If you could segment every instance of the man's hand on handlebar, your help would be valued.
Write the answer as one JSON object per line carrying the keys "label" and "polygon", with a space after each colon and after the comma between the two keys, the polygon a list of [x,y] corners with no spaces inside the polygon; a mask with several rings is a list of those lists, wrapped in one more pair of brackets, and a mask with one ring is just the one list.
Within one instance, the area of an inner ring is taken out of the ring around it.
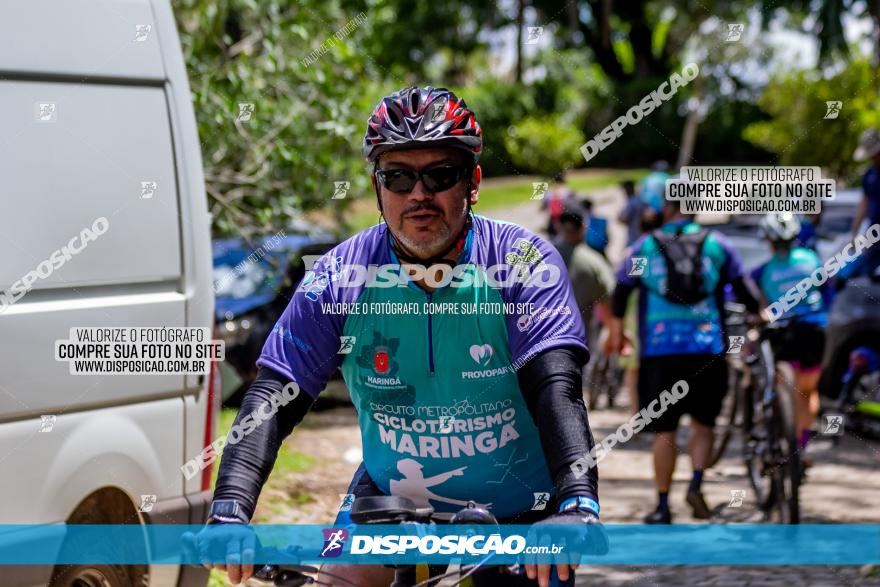
{"label": "man's hand on handlebar", "polygon": [[[558,513],[533,525],[530,534],[530,543],[549,547],[552,539],[556,541],[556,546],[563,546],[562,551],[554,556],[555,564],[535,564],[535,555],[525,555],[524,564],[527,576],[531,579],[537,579],[540,587],[548,587],[551,574],[551,568],[555,565],[559,579],[566,582],[579,565],[580,556],[584,554],[605,554],[608,550],[607,538],[596,514],[581,510],[573,510],[566,512]],[[561,538],[562,542],[560,545],[559,530],[567,526],[569,538]],[[558,531],[551,534],[549,530]]]}
{"label": "man's hand on handlebar", "polygon": [[184,548],[201,561],[204,567],[218,569],[227,573],[230,584],[237,585],[254,575],[254,559],[258,541],[253,531],[248,525],[241,523],[211,523],[197,534],[188,533],[183,536]]}

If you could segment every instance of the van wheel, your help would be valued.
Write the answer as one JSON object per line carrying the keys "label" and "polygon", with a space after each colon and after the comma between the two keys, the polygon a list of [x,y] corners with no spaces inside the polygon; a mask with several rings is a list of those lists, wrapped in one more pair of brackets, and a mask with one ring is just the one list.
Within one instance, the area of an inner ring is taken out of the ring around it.
{"label": "van wheel", "polygon": [[[147,545],[140,539],[129,542],[114,544],[111,552],[106,552],[98,559],[86,564],[57,564],[54,568],[51,585],[65,587],[146,587],[149,582],[149,566],[145,564],[119,565],[112,562],[120,560],[143,560]],[[105,488],[90,495],[80,503],[66,522],[71,525],[118,524],[135,526],[140,524],[139,514],[130,499],[121,491],[115,488]],[[64,555],[90,552],[91,544],[83,543],[83,535],[66,537],[60,549],[59,560],[74,560],[76,558]]]}
{"label": "van wheel", "polygon": [[146,576],[143,575],[133,582],[131,576],[126,568],[118,566],[102,565],[76,565],[61,569],[53,578],[51,585],[61,587],[126,587],[131,585],[140,586],[146,584]]}
{"label": "van wheel", "polygon": [[[97,561],[91,564],[67,565],[56,565],[50,585],[54,587],[147,587],[149,583],[149,567],[145,565],[132,565],[102,564]],[[82,548],[73,547],[72,552],[83,552]],[[113,560],[112,554],[105,560],[109,561]],[[130,551],[125,553],[120,550],[120,554],[130,555]]]}

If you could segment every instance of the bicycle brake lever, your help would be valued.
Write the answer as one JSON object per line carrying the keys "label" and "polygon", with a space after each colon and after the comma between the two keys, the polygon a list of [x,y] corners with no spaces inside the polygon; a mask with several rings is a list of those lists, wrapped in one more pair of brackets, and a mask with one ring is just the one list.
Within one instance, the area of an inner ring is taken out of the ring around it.
{"label": "bicycle brake lever", "polygon": [[303,585],[310,584],[315,582],[314,578],[305,575],[297,571],[282,570],[276,577],[273,584],[277,587],[299,587]]}
{"label": "bicycle brake lever", "polygon": [[277,565],[269,564],[265,564],[254,573],[253,578],[264,581],[273,581],[279,570]]}
{"label": "bicycle brake lever", "polygon": [[267,564],[254,573],[253,577],[259,580],[268,581],[277,580],[278,577],[282,577],[285,573],[319,573],[319,568],[308,565],[290,565],[286,564],[282,565],[271,564]]}

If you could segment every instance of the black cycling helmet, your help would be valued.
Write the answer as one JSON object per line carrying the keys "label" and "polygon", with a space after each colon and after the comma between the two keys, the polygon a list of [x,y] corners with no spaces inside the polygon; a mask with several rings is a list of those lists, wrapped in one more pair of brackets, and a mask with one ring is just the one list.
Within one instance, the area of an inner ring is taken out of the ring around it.
{"label": "black cycling helmet", "polygon": [[363,156],[370,161],[374,161],[383,153],[394,150],[447,146],[464,150],[471,154],[475,163],[478,159],[482,150],[482,131],[472,111],[468,109],[466,103],[452,92],[444,88],[434,88],[429,86],[424,88],[410,87],[398,91],[382,99],[373,111],[368,123],[363,145]]}

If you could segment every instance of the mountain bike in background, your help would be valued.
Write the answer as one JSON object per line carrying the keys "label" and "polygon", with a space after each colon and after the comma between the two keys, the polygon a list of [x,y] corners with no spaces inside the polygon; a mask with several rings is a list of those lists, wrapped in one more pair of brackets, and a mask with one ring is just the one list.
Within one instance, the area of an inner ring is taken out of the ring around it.
{"label": "mountain bike in background", "polygon": [[[753,365],[747,363],[742,352],[729,353],[725,354],[728,364],[728,391],[723,401],[722,407],[713,430],[714,434],[713,448],[707,468],[713,467],[724,455],[731,439],[737,430],[742,429],[742,415],[740,407],[743,402],[744,388],[751,384]],[[744,341],[748,331],[748,323],[745,305],[733,302],[725,302],[725,330],[728,335]]]}
{"label": "mountain bike in background", "polygon": [[736,353],[729,353],[731,387],[726,398],[716,429],[716,440],[711,459],[713,465],[721,458],[735,430],[742,430],[743,457],[758,505],[768,519],[776,515],[781,523],[798,524],[800,519],[799,492],[802,471],[796,436],[794,369],[784,361],[776,361],[768,337],[777,327],[768,325],[748,329],[745,308],[734,304],[726,304],[729,313],[728,322],[732,332],[742,332],[741,349]]}
{"label": "mountain bike in background", "polygon": [[602,396],[606,396],[606,407],[611,408],[615,407],[616,397],[622,386],[624,373],[618,362],[618,356],[606,356],[597,345],[585,370],[585,385],[587,389],[587,405],[589,410],[596,409]]}
{"label": "mountain bike in background", "polygon": [[743,454],[750,479],[759,505],[768,518],[777,512],[781,523],[790,524],[799,524],[799,489],[802,473],[796,431],[794,395],[797,391],[794,384],[795,376],[793,368],[784,361],[776,362],[767,336],[774,330],[768,325],[758,329],[750,330],[748,338],[753,345],[756,369],[752,370],[754,378],[745,392],[742,417],[744,437]]}

